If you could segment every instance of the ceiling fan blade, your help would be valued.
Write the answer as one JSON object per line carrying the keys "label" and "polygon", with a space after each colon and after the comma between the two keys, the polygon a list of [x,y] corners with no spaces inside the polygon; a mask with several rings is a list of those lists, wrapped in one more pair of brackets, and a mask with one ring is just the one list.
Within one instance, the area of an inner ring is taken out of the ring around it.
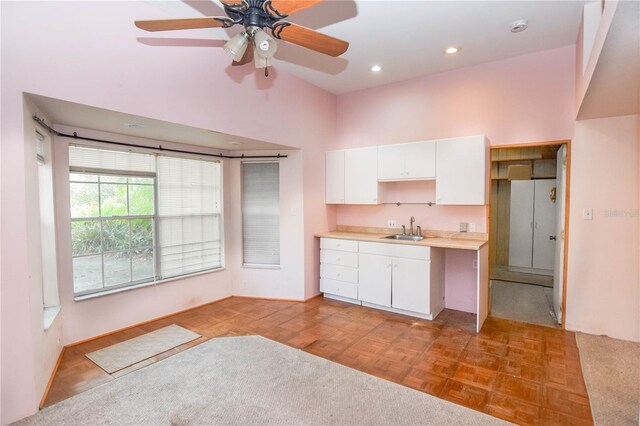
{"label": "ceiling fan blade", "polygon": [[253,61],[254,50],[252,45],[249,45],[246,50],[243,56],[240,60],[241,61],[233,61],[232,64],[234,66],[238,66],[243,65],[252,61]]}
{"label": "ceiling fan blade", "polygon": [[225,22],[231,21],[226,17],[205,17],[203,18],[169,19],[163,20],[151,20],[135,21],[136,26],[144,30],[153,32],[158,31],[179,30],[186,29],[209,28],[220,27],[224,26]]}
{"label": "ceiling fan blade", "polygon": [[325,0],[271,0],[270,5],[264,7],[268,9],[273,9],[282,15],[287,15],[287,16],[310,7],[315,5],[324,1]]}
{"label": "ceiling fan blade", "polygon": [[330,56],[337,57],[344,53],[349,48],[349,43],[296,24],[285,22],[289,25],[284,25],[277,28],[273,35],[281,39]]}

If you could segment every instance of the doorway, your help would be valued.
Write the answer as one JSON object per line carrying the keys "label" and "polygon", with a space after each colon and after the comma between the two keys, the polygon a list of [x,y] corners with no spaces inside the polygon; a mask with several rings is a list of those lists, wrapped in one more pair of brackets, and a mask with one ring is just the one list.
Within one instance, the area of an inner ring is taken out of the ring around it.
{"label": "doorway", "polygon": [[491,289],[490,306],[492,316],[557,328],[562,327],[565,302],[565,251],[570,141],[553,141],[553,142],[491,148],[491,198],[489,216],[489,252]]}

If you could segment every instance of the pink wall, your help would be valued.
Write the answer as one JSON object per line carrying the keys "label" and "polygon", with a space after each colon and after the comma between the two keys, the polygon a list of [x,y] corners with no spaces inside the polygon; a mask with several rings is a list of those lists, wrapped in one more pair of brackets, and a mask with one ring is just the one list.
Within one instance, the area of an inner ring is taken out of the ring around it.
{"label": "pink wall", "polygon": [[[221,48],[173,47],[149,46],[135,41],[144,35],[131,24],[134,19],[148,19],[162,13],[170,17],[172,8],[186,8],[181,2],[2,2],[1,48],[2,60],[2,262],[2,425],[35,412],[41,395],[34,383],[34,377],[43,375],[34,364],[34,348],[31,326],[34,321],[28,287],[30,276],[28,225],[27,178],[22,93],[27,92],[93,106],[267,141],[299,148],[310,148],[311,153],[324,152],[326,142],[335,139],[336,100],[334,96],[275,68],[267,81],[251,67],[231,68],[227,57]],[[201,302],[203,294],[215,298],[225,293],[217,289],[198,291],[216,284],[206,274],[183,286],[167,284],[140,293],[146,296],[137,303],[128,303],[137,291],[106,297],[120,310],[92,309],[101,302],[70,303],[68,290],[60,295],[67,300],[62,313],[69,334],[64,337],[71,340],[95,331],[112,329]],[[313,233],[327,228],[336,220],[334,211],[325,207],[323,197],[304,196],[305,228],[300,230],[305,252],[313,252]],[[324,178],[324,167],[315,154],[304,154],[302,161],[302,183],[315,189]],[[304,255],[305,279],[313,279],[304,285],[306,294],[317,292],[317,255]],[[196,38],[212,37],[205,31],[191,34]],[[69,324],[79,320],[88,324]],[[83,19],[97,16],[101,19]]]}
{"label": "pink wall", "polygon": [[[573,131],[574,67],[575,46],[560,48],[419,78],[344,95],[338,97],[337,141],[331,149],[349,148],[480,134],[485,134],[493,145],[502,145],[572,138]],[[411,214],[426,229],[457,230],[459,221],[476,222],[478,232],[486,230],[486,207],[440,206],[345,206],[337,206],[337,224],[384,227],[389,219],[396,219],[399,224],[407,224]],[[447,307],[475,312],[475,304],[469,304],[473,297],[475,273],[471,266],[475,253],[446,251]],[[434,182],[385,184],[393,185],[385,201],[433,201]]]}
{"label": "pink wall", "polygon": [[[639,115],[579,121],[575,123],[575,138],[572,145],[572,166],[566,323],[567,328],[594,334],[603,334],[627,340],[640,341],[640,265],[638,261],[640,254],[638,209],[639,173],[638,169],[639,141],[638,137]],[[583,208],[593,208],[593,220],[582,220]]]}

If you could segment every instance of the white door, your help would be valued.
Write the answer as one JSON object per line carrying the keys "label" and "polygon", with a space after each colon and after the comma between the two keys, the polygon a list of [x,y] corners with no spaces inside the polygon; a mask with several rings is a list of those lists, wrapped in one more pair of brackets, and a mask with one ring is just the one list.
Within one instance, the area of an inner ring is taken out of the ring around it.
{"label": "white door", "polygon": [[524,268],[532,268],[533,234],[533,230],[534,212],[533,208],[534,192],[535,188],[534,181],[528,180],[514,181],[511,184],[510,216],[509,239],[509,266]]}
{"label": "white door", "polygon": [[562,307],[564,268],[564,235],[565,213],[566,175],[566,145],[562,145],[557,154],[556,195],[556,223],[555,258],[553,288],[553,307],[558,321],[561,325],[563,319]]}
{"label": "white door", "polygon": [[391,257],[366,254],[359,254],[359,269],[358,290],[359,300],[387,307],[391,307],[391,285],[392,261]]}
{"label": "white door", "polygon": [[378,180],[387,180],[392,181],[402,179],[404,178],[405,167],[404,144],[399,144],[395,145],[378,146]]}
{"label": "white door", "polygon": [[392,302],[391,306],[395,308],[425,314],[430,314],[430,261],[396,258],[392,258]]}
{"label": "white door", "polygon": [[436,204],[443,205],[486,205],[487,155],[487,143],[484,136],[475,136],[437,141],[436,150]]}
{"label": "white door", "polygon": [[415,142],[410,144],[406,144],[405,155],[405,173],[404,177],[407,179],[434,179],[436,174],[436,141],[424,141],[422,142]]}
{"label": "white door", "polygon": [[352,149],[345,150],[345,204],[378,204],[377,150],[377,147],[373,147]]}
{"label": "white door", "polygon": [[329,151],[326,153],[325,172],[325,203],[330,204],[344,204],[345,200],[345,153],[343,149],[339,151]]}
{"label": "white door", "polygon": [[556,245],[554,239],[556,232],[556,202],[551,199],[551,192],[556,186],[556,179],[535,180],[534,219],[533,248],[533,257],[532,268],[539,270],[553,271],[554,268],[555,256],[555,249]]}

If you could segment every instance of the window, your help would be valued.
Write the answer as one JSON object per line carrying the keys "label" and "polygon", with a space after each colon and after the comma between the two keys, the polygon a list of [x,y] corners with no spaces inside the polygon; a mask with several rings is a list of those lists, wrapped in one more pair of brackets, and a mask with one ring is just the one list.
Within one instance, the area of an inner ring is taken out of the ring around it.
{"label": "window", "polygon": [[216,162],[75,146],[70,146],[70,180],[74,293],[79,296],[141,284],[201,271],[219,268],[223,265],[221,205],[220,164]]}
{"label": "window", "polygon": [[44,317],[44,328],[48,330],[60,308],[58,285],[56,240],[54,206],[54,195],[51,139],[46,134],[36,131],[35,139],[36,149],[36,159],[38,166],[38,194],[40,225],[41,258],[42,276],[42,290]]}
{"label": "window", "polygon": [[154,269],[154,239],[153,235],[155,178],[151,176],[132,176],[111,174],[71,173],[70,178],[74,288],[76,294],[90,293],[99,290],[152,280],[155,276]]}
{"label": "window", "polygon": [[279,188],[279,162],[243,162],[242,167],[242,208],[243,230],[243,263],[247,266],[278,266],[280,262],[280,243]]}

